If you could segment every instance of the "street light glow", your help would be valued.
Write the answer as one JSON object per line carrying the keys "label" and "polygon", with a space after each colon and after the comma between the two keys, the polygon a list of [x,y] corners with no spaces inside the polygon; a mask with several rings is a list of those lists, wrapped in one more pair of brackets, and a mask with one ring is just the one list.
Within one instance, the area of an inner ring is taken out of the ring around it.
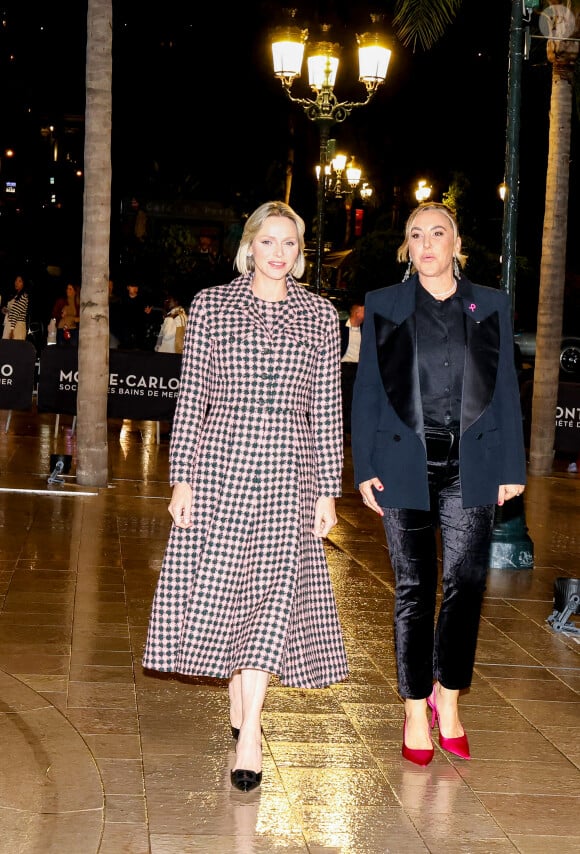
{"label": "street light glow", "polygon": [[347,181],[350,187],[356,188],[360,182],[362,174],[362,170],[355,162],[354,157],[352,157],[347,166],[345,172]]}
{"label": "street light glow", "polygon": [[367,182],[363,182],[363,184],[360,190],[360,195],[363,200],[367,200],[371,197],[373,193],[373,189]]}
{"label": "street light glow", "polygon": [[359,80],[366,86],[368,91],[374,91],[386,78],[388,68],[392,53],[383,34],[375,28],[381,17],[371,13],[371,20],[375,30],[357,36],[359,47]]}
{"label": "street light glow", "polygon": [[427,185],[426,180],[419,180],[417,189],[415,193],[416,199],[420,204],[426,201],[431,197],[432,187]]}
{"label": "street light glow", "polygon": [[282,81],[284,86],[291,86],[294,80],[300,76],[303,59],[305,43],[308,37],[308,29],[303,30],[294,24],[293,20],[296,10],[290,10],[291,21],[288,26],[279,27],[274,30],[272,38],[272,47],[274,74]]}

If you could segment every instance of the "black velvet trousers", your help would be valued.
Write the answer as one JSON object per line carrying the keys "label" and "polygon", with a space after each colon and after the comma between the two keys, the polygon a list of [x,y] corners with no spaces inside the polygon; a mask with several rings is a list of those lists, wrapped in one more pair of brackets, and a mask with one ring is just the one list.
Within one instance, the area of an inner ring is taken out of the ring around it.
{"label": "black velvet trousers", "polygon": [[[439,464],[429,463],[430,511],[385,508],[383,519],[391,562],[396,581],[394,628],[399,693],[403,699],[424,699],[430,694],[435,680],[448,689],[463,689],[470,686],[472,677],[483,596],[485,589],[494,516],[494,505],[462,508],[458,461]],[[442,596],[438,616],[435,624],[436,598],[438,582],[437,527],[441,534],[442,558]]]}

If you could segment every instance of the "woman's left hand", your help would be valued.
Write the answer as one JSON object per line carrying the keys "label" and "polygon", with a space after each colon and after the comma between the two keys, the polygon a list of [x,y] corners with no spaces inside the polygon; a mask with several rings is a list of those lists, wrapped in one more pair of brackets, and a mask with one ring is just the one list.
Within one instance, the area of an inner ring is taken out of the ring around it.
{"label": "woman's left hand", "polygon": [[331,496],[322,496],[316,501],[314,524],[312,532],[317,537],[325,538],[331,529],[336,525],[337,521],[335,506],[335,499]]}
{"label": "woman's left hand", "polygon": [[179,482],[174,485],[171,499],[168,506],[168,510],[176,526],[180,528],[186,529],[191,527],[191,520],[192,498],[193,494],[191,486],[185,482]]}
{"label": "woman's left hand", "polygon": [[498,506],[502,506],[507,501],[522,494],[525,490],[525,486],[521,484],[505,484],[499,486],[498,496],[498,500],[497,502]]}
{"label": "woman's left hand", "polygon": [[384,488],[382,483],[378,477],[375,477],[359,483],[359,490],[361,494],[364,505],[380,516],[384,516],[384,511],[378,503],[376,499],[374,490],[382,492]]}

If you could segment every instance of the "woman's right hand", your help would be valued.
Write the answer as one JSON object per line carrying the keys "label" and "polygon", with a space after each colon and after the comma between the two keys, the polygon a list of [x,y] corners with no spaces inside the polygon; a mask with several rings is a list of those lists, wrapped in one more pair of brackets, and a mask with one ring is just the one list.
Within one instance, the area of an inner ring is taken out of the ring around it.
{"label": "woman's right hand", "polygon": [[168,510],[176,526],[185,529],[191,526],[192,488],[187,482],[179,482],[174,485],[171,499],[168,508]]}
{"label": "woman's right hand", "polygon": [[363,499],[363,503],[380,516],[384,516],[384,511],[377,502],[373,490],[373,488],[380,492],[384,489],[383,485],[379,478],[375,477],[359,484],[359,490]]}

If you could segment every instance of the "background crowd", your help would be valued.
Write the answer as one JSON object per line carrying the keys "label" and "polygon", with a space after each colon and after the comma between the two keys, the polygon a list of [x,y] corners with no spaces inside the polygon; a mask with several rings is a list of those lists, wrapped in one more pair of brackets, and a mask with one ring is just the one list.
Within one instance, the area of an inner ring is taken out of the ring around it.
{"label": "background crowd", "polygon": [[[30,277],[19,271],[11,271],[4,274],[0,283],[0,308],[2,324],[2,337],[6,339],[29,340],[39,352],[47,345],[77,347],[81,317],[81,298],[80,277],[42,275]],[[170,286],[155,288],[143,285],[139,279],[116,280],[111,278],[109,282],[109,327],[111,348],[148,350],[163,352],[181,352],[183,344],[183,332],[176,331],[180,328],[184,329],[188,310],[193,294],[182,286]],[[208,278],[204,286],[219,283]]]}

